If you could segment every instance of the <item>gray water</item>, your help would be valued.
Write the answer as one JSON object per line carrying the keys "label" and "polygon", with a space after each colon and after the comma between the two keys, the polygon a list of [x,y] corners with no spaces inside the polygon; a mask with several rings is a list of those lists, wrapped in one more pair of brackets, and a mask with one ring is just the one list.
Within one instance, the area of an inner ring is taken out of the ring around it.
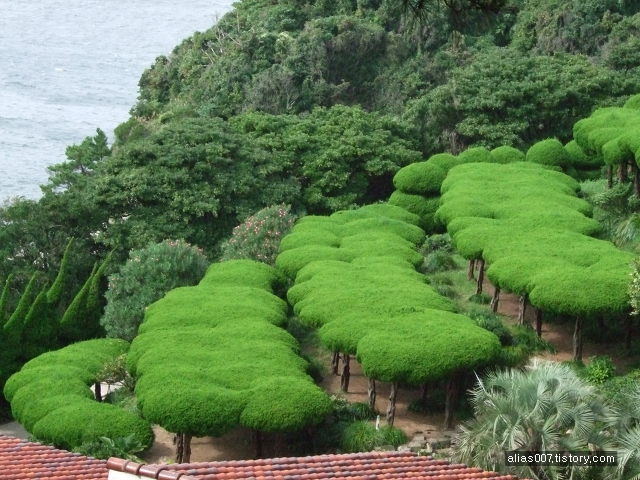
{"label": "gray water", "polygon": [[184,38],[196,31],[205,30],[231,8],[231,0],[0,0],[0,200],[11,196],[40,197],[39,185],[45,183],[48,177],[46,166],[64,161],[66,146],[77,143],[100,127],[111,137],[113,128],[127,119],[129,110],[136,100],[140,75],[160,54],[168,54]]}

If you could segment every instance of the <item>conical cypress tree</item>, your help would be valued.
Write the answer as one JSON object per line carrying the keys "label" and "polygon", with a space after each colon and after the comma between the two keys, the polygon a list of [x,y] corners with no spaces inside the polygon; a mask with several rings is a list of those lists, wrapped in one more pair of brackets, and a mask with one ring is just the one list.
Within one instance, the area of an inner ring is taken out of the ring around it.
{"label": "conical cypress tree", "polygon": [[7,343],[9,348],[19,348],[25,320],[34,299],[34,294],[38,273],[35,273],[31,278],[25,290],[20,299],[16,308],[3,327],[5,335],[4,337]]}
{"label": "conical cypress tree", "polygon": [[27,361],[45,352],[57,348],[57,343],[58,323],[56,318],[52,313],[48,300],[47,290],[48,286],[45,286],[36,298],[30,308],[25,320],[22,335],[22,344],[21,355],[23,361]]}
{"label": "conical cypress tree", "polygon": [[10,293],[10,288],[14,277],[11,273],[7,278],[5,282],[4,287],[0,296],[0,329],[2,328],[7,320],[7,306],[9,301]]}
{"label": "conical cypress tree", "polygon": [[53,283],[47,292],[47,301],[53,311],[61,315],[63,311],[59,311],[64,307],[62,304],[65,299],[65,296],[69,295],[68,291],[70,282],[69,259],[71,249],[73,245],[74,240],[72,237],[66,246],[57,276]]}
{"label": "conical cypress tree", "polygon": [[91,273],[80,290],[76,295],[66,310],[60,322],[60,338],[65,343],[71,343],[91,338],[96,333],[87,328],[86,315],[87,300],[93,278],[98,269],[97,264],[95,264]]}
{"label": "conical cypress tree", "polygon": [[100,323],[100,319],[103,313],[104,305],[104,300],[102,284],[106,269],[111,260],[112,254],[110,253],[103,262],[91,278],[89,289],[86,300],[85,312],[85,319],[87,327],[87,334],[93,332],[90,338],[104,335],[104,331]]}

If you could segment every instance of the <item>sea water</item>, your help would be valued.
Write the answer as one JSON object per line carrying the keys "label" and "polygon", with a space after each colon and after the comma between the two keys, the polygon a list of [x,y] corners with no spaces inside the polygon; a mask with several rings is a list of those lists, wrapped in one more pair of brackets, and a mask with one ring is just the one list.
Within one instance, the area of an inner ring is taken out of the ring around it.
{"label": "sea water", "polygon": [[168,55],[175,46],[195,31],[205,30],[231,8],[232,0],[0,0],[0,201],[16,196],[35,198],[41,196],[39,186],[47,181],[47,166],[64,161],[66,147],[94,134],[97,127],[103,128],[111,140],[113,128],[127,119],[129,110],[136,101],[139,79],[144,69],[152,65],[156,57],[163,54]]}

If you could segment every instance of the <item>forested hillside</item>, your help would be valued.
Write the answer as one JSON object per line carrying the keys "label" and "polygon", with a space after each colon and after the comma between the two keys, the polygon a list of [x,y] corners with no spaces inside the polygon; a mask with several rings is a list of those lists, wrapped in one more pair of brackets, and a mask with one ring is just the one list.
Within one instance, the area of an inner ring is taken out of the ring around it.
{"label": "forested hillside", "polygon": [[67,150],[68,162],[51,168],[51,178],[40,201],[14,199],[0,210],[0,278],[15,272],[19,288],[25,284],[34,267],[53,276],[68,238],[76,237],[78,279],[89,272],[95,260],[115,247],[117,263],[123,261],[128,250],[168,238],[183,238],[203,248],[214,259],[220,243],[242,219],[269,204],[288,203],[298,212],[325,213],[387,197],[395,170],[433,152],[446,151],[457,153],[472,145],[493,147],[505,144],[523,148],[550,135],[568,141],[573,123],[600,105],[617,105],[640,89],[639,1],[594,1],[406,1],[396,0],[282,1],[244,0],[213,27],[186,40],[169,55],[160,57],[141,77],[139,102],[131,109],[131,118],[118,127],[112,148],[102,132]]}

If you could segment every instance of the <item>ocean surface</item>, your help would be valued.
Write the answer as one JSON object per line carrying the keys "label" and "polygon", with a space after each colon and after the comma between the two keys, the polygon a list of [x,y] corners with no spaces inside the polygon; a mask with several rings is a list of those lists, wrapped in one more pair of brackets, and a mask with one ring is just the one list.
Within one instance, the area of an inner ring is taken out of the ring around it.
{"label": "ocean surface", "polygon": [[150,66],[158,55],[167,54],[184,38],[196,31],[204,31],[231,8],[231,0],[0,0],[0,201],[13,196],[40,197],[39,185],[45,183],[48,177],[46,166],[65,160],[65,148],[94,133],[97,127],[103,128],[111,140],[113,128],[125,120],[137,97],[137,83],[144,69]]}

